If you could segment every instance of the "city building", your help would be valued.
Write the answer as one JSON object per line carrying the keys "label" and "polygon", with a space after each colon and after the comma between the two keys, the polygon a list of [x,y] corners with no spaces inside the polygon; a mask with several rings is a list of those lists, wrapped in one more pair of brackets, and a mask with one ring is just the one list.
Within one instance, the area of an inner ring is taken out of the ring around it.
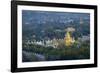
{"label": "city building", "polygon": [[32,44],[39,45],[47,47],[59,48],[59,46],[63,46],[63,45],[67,46],[71,46],[75,41],[74,38],[72,38],[69,31],[67,31],[66,35],[65,33],[65,38],[61,39],[54,38],[50,40],[51,39],[46,40],[42,40],[38,41],[34,40],[35,41],[30,41],[28,40],[26,44]]}

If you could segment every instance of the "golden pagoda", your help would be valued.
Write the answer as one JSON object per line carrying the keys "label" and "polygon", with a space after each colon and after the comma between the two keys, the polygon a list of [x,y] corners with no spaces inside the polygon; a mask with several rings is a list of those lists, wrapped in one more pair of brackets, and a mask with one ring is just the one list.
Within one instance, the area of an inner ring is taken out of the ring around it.
{"label": "golden pagoda", "polygon": [[69,31],[68,30],[65,36],[65,45],[67,46],[71,46],[73,42],[73,40],[71,36]]}

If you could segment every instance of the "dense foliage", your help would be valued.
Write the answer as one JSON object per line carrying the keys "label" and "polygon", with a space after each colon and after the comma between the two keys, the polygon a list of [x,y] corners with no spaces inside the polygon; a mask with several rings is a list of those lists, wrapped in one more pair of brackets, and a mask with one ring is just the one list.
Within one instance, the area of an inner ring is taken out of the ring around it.
{"label": "dense foliage", "polygon": [[[36,59],[40,57],[36,57],[34,54],[36,53],[45,57],[44,61],[45,59],[45,61],[60,60],[70,60],[85,59],[89,59],[90,57],[90,51],[89,47],[90,49],[89,42],[85,42],[83,43],[82,43],[79,47],[77,43],[69,47],[63,46],[63,47],[58,49],[58,48],[49,47],[45,47],[38,45],[27,45],[29,46],[25,48],[24,46],[23,51],[27,51],[26,52],[31,54],[30,57],[32,57],[28,59],[30,61],[42,61],[39,59],[40,60]],[[25,56],[23,61],[27,61],[28,60],[27,59]],[[25,55],[24,53],[23,56]],[[27,54],[26,56],[28,56]]]}

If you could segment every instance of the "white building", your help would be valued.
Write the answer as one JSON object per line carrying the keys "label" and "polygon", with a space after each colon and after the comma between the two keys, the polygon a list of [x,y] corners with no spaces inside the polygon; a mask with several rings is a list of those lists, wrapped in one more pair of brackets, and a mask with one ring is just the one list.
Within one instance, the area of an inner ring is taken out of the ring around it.
{"label": "white building", "polygon": [[89,41],[90,39],[90,37],[88,36],[82,36],[82,38],[78,38],[78,40],[84,42],[85,41]]}

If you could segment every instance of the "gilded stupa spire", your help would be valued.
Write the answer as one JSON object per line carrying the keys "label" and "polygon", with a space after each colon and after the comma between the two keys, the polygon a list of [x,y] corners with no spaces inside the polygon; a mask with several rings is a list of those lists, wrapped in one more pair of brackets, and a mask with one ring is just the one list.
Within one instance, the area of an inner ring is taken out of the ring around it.
{"label": "gilded stupa spire", "polygon": [[70,46],[72,43],[72,39],[69,31],[68,31],[65,36],[65,44],[66,46]]}
{"label": "gilded stupa spire", "polygon": [[67,46],[71,46],[73,42],[74,43],[75,42],[74,38],[72,38],[70,33],[75,31],[75,29],[71,27],[70,27],[66,29],[66,32],[64,40],[65,40],[65,45]]}

